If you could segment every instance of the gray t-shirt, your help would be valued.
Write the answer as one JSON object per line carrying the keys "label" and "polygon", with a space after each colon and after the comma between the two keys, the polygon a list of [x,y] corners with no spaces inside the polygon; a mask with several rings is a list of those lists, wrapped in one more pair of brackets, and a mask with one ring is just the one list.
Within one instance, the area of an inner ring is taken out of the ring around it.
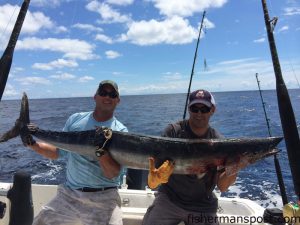
{"label": "gray t-shirt", "polygon": [[[167,194],[171,201],[180,207],[186,210],[190,211],[210,213],[216,213],[218,205],[218,200],[214,193],[212,192],[216,185],[217,173],[217,167],[210,169],[204,176],[200,178],[196,175],[188,175],[172,174],[169,179],[168,183],[164,184],[160,186],[158,191]],[[210,138],[224,138],[221,134],[214,129],[210,127],[209,128],[206,134],[200,137],[193,133],[189,125],[187,120],[183,120],[173,124],[168,125],[165,130],[163,136],[167,137],[182,138],[190,139],[203,138],[207,139]],[[159,165],[162,162],[158,162]]]}

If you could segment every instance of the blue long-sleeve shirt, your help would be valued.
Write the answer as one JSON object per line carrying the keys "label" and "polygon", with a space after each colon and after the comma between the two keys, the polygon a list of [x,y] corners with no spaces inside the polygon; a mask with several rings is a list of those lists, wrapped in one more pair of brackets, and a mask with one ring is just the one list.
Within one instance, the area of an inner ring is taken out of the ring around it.
{"label": "blue long-sleeve shirt", "polygon": [[[123,170],[122,168],[120,171],[120,175],[112,179],[109,179],[104,176],[103,171],[99,164],[99,161],[91,157],[85,156],[59,149],[59,157],[65,157],[67,160],[66,176],[66,180],[65,185],[73,189],[78,189],[84,187],[98,188],[107,187],[120,186],[120,176]],[[97,122],[93,116],[93,112],[82,112],[80,113],[76,113],[70,116],[65,125],[62,131],[78,131],[91,130],[96,128],[97,125],[99,127],[104,126],[116,131],[128,132],[127,128],[120,122],[114,117],[107,121],[103,122]]]}

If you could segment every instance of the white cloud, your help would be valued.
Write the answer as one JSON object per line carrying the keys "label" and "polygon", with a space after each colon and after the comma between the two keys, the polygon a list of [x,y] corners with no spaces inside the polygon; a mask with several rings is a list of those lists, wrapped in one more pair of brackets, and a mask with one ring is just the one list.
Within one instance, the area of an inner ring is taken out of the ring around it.
{"label": "white cloud", "polygon": [[[31,33],[35,33],[41,29],[41,28],[52,29],[53,29],[54,25],[54,24],[49,17],[45,16],[44,14],[40,12],[36,12],[32,13],[29,11],[26,16],[24,23],[24,29],[25,31],[27,25],[29,27],[26,29],[30,29],[31,31]],[[22,30],[23,32],[23,27]]]}
{"label": "white cloud", "polygon": [[84,77],[80,77],[78,80],[78,82],[82,83],[87,82],[95,79],[93,78],[95,77],[87,76],[82,76]]}
{"label": "white cloud", "polygon": [[47,63],[36,63],[31,67],[35,69],[46,70],[52,70],[56,68],[73,67],[77,67],[78,65],[78,63],[77,62],[73,60],[57,59],[57,60]]}
{"label": "white cloud", "polygon": [[59,80],[70,80],[76,78],[76,76],[68,73],[61,73],[63,74],[52,75],[49,77]]}
{"label": "white cloud", "polygon": [[11,67],[11,69],[9,75],[10,78],[14,78],[14,77],[18,75],[16,74],[20,74],[23,70],[24,72],[24,68],[20,67]]}
{"label": "white cloud", "polygon": [[90,11],[99,13],[102,19],[100,22],[101,23],[126,23],[131,21],[131,19],[129,15],[122,15],[116,10],[112,8],[108,4],[99,2],[100,1],[94,0],[93,0],[86,5],[86,9],[87,9]]}
{"label": "white cloud", "polygon": [[[210,21],[206,18],[204,18],[203,23],[203,28],[209,29],[214,28],[215,28],[215,25]],[[199,21],[199,26],[198,24],[199,28],[196,30],[199,30],[201,23]]]}
{"label": "white cloud", "polygon": [[179,0],[149,0],[153,2],[154,2],[154,6],[158,9],[159,9],[160,13],[169,17],[176,15],[185,17],[190,16],[191,16],[195,13],[201,12],[209,8],[220,7],[221,7],[228,1],[226,0],[185,0],[187,1]]}
{"label": "white cloud", "polygon": [[108,59],[113,59],[117,58],[121,56],[121,54],[115,51],[109,50],[110,51],[106,51],[105,54]]}
{"label": "white cloud", "polygon": [[[68,31],[66,27],[62,26],[56,26],[54,22],[52,21],[50,17],[45,16],[42,12],[32,12],[28,9],[22,28],[22,34],[28,34],[32,35],[35,34],[40,33],[42,29],[56,33],[63,33]],[[10,35],[12,31],[16,21],[20,7],[8,4],[0,6],[0,33],[3,34],[0,40],[0,46],[2,47],[6,45]]]}
{"label": "white cloud", "polygon": [[198,31],[190,25],[188,20],[176,16],[162,21],[153,20],[147,21],[143,20],[138,22],[134,22],[129,25],[129,29],[127,33],[121,36],[120,41],[129,41],[132,43],[139,45],[151,45],[164,43],[167,44],[184,44],[192,42],[198,36]]}
{"label": "white cloud", "polygon": [[181,80],[183,78],[181,74],[177,72],[173,73],[172,72],[168,72],[164,74],[162,78],[165,80]]}
{"label": "white cloud", "polygon": [[88,31],[89,32],[102,32],[103,30],[102,28],[94,26],[90,24],[86,24],[76,23],[78,24],[74,24],[72,27]]}
{"label": "white cloud", "polygon": [[61,3],[66,2],[70,2],[75,0],[31,0],[31,4],[37,7],[49,7],[54,8],[60,6]]}
{"label": "white cloud", "polygon": [[[54,24],[49,17],[45,16],[44,14],[40,12],[36,12],[32,13],[33,12],[28,11],[25,18],[24,23],[22,27],[22,33],[25,34],[32,34],[37,32],[41,29],[43,28],[48,29],[52,29],[54,26]],[[0,6],[0,32],[3,33],[11,33],[16,21],[20,8],[21,7],[8,4],[7,4]]]}
{"label": "white cloud", "polygon": [[106,2],[110,4],[116,4],[114,5],[124,6],[132,4],[134,1],[135,0],[107,0]]}
{"label": "white cloud", "polygon": [[26,38],[22,40],[19,40],[17,44],[17,48],[21,50],[43,50],[56,52],[60,52],[64,54],[63,57],[65,58],[85,60],[94,59],[98,58],[98,56],[94,55],[93,52],[94,46],[93,46],[88,43],[87,42],[76,39],[63,39],[49,38],[45,39],[33,38]]}
{"label": "white cloud", "polygon": [[51,84],[51,83],[48,79],[40,77],[27,77],[23,78],[16,78],[15,80],[19,82],[23,85],[31,85],[38,84],[47,85]]}
{"label": "white cloud", "polygon": [[[181,85],[175,86],[173,85],[172,87],[171,85],[164,83],[165,84],[160,83],[162,84],[154,84],[142,85],[132,88],[128,89],[133,93],[136,94],[141,93],[145,94],[154,93],[159,93],[164,92],[167,88],[170,92],[175,90]],[[125,90],[124,92],[126,93]]]}
{"label": "white cloud", "polygon": [[[206,81],[209,85],[210,79],[214,79],[221,75],[220,74],[224,75],[221,78],[217,79],[219,87],[213,85],[216,84],[211,84],[210,88],[216,89],[221,91],[225,89],[230,90],[244,89],[245,90],[256,89],[256,84],[257,86],[255,75],[256,73],[263,74],[263,77],[259,79],[263,81],[263,85],[269,89],[274,87],[274,74],[272,64],[270,61],[265,61],[258,58],[246,58],[244,59],[233,60],[227,61],[222,61],[212,66],[209,71],[202,72],[202,76],[211,78]],[[232,82],[233,79],[236,83],[242,84],[245,86],[234,85]]]}
{"label": "white cloud", "polygon": [[14,70],[15,71],[17,72],[24,71],[24,68],[20,67],[15,67]]}
{"label": "white cloud", "polygon": [[59,26],[55,28],[54,33],[64,33],[68,32],[68,29],[66,27],[62,26]]}
{"label": "white cloud", "polygon": [[281,27],[278,31],[278,33],[288,30],[290,28],[288,26],[285,26]]}
{"label": "white cloud", "polygon": [[265,42],[266,39],[264,38],[259,38],[261,39],[257,39],[252,42],[256,43],[261,43]]}
{"label": "white cloud", "polygon": [[17,94],[19,94],[13,86],[9,84],[8,85],[7,83],[4,91],[3,96],[8,97],[14,97],[19,95]]}
{"label": "white cloud", "polygon": [[112,44],[113,42],[113,40],[109,37],[103,34],[97,34],[95,38],[95,40],[102,41],[108,44]]}
{"label": "white cloud", "polygon": [[284,15],[291,16],[296,15],[300,15],[300,7],[287,7],[289,8],[285,8],[284,11]]}
{"label": "white cloud", "polygon": [[226,44],[229,45],[239,45],[239,42],[237,41],[227,41]]}
{"label": "white cloud", "polygon": [[217,64],[222,65],[229,65],[240,64],[244,64],[245,62],[254,61],[258,59],[256,58],[246,58],[242,59],[232,60],[222,61]]}
{"label": "white cloud", "polygon": [[[262,89],[275,89],[275,79],[272,62],[268,60],[263,60],[259,58],[246,58],[236,60],[222,61],[211,66],[212,70],[201,72],[201,76],[194,76],[194,77],[191,89],[193,90],[199,88],[199,87],[213,91],[227,91],[250,90],[258,90],[255,74],[258,73],[261,86]],[[186,93],[186,88],[188,87],[189,77],[186,76],[181,78],[174,75],[175,79],[166,79],[163,77],[160,82],[154,81],[156,82],[138,85],[136,84],[122,84],[122,93],[127,94],[143,94],[166,93]],[[288,88],[297,88],[297,84],[295,81],[294,73],[299,73],[300,67],[299,60],[294,62],[294,65],[298,65],[292,70],[289,68],[290,62],[281,61],[282,71],[285,76],[285,82]],[[171,75],[173,73],[166,73]]]}

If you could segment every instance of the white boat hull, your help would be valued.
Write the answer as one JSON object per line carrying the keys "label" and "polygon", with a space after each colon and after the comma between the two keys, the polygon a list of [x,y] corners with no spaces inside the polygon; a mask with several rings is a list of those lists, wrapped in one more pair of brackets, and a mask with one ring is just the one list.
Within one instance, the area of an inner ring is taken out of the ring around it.
{"label": "white boat hull", "polygon": [[[141,190],[119,189],[120,196],[121,196],[123,216],[123,225],[140,225],[144,215],[147,209],[152,203],[155,197],[153,191],[149,190]],[[264,210],[264,208],[260,206],[256,203],[250,200],[238,198],[227,198],[219,197],[219,205],[218,216],[222,216],[224,218],[228,218],[228,221],[222,221],[221,225],[222,224],[244,224],[240,221],[233,223],[234,219],[239,217],[248,218],[262,218]],[[32,184],[32,195],[34,207],[34,215],[37,215],[41,209],[41,207],[51,200],[55,196],[57,189],[57,185],[40,185]],[[0,219],[0,225],[9,225],[9,201],[6,197],[6,192],[8,191],[12,184],[8,183],[0,183],[0,201],[5,202],[7,206],[6,211],[4,218]],[[256,223],[251,224],[264,224],[262,223]]]}

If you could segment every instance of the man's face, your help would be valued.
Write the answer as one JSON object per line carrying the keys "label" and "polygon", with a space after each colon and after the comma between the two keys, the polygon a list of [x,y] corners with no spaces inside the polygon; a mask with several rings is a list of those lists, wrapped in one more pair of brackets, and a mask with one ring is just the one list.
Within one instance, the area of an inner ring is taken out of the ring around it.
{"label": "man's face", "polygon": [[117,105],[120,101],[120,99],[117,93],[111,85],[107,84],[105,84],[98,93],[95,94],[94,99],[96,103],[96,108],[98,108],[104,111],[109,111],[113,112]]}
{"label": "man's face", "polygon": [[205,128],[208,126],[210,117],[212,116],[215,110],[215,107],[213,106],[210,108],[203,104],[199,103],[195,104],[193,104],[193,105],[189,107],[189,111],[190,117],[189,119],[193,126],[199,128]]}

